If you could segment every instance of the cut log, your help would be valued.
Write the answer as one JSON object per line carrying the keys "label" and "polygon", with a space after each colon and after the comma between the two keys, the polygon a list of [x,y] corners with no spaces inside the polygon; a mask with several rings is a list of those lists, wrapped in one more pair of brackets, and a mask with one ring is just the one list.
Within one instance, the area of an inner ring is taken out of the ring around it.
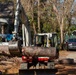
{"label": "cut log", "polygon": [[58,64],[54,66],[56,67],[54,68],[59,69],[64,69],[66,67],[64,65]]}
{"label": "cut log", "polygon": [[74,64],[74,59],[70,58],[65,58],[67,59],[63,59],[59,60],[59,63],[62,64]]}
{"label": "cut log", "polygon": [[47,48],[43,47],[23,47],[22,49],[22,53],[27,56],[42,56],[55,57],[56,55],[56,48],[54,47]]}
{"label": "cut log", "polygon": [[1,45],[3,46],[0,46],[0,54],[5,54],[10,55],[9,51],[9,47],[5,45]]}

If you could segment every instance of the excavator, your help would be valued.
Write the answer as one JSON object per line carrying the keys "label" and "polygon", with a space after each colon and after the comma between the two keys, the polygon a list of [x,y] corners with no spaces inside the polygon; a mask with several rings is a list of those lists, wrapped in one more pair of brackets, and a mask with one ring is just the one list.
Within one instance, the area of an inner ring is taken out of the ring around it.
{"label": "excavator", "polygon": [[[24,11],[19,9],[23,8],[22,7],[20,1],[21,0],[16,0],[16,4],[15,8],[16,6],[15,11],[15,15],[13,12],[14,16],[14,21],[13,25],[14,23],[13,27],[11,24],[10,26],[10,18],[4,18],[5,17],[6,17],[5,13],[3,18],[3,16],[0,18],[0,22],[1,26],[0,24],[1,28],[0,41],[0,49],[1,53],[4,52],[8,54],[14,55],[14,56],[18,54],[19,55],[21,55],[21,51],[22,45],[26,46],[24,45],[29,46],[30,44],[30,39],[29,41],[30,37],[30,28],[28,24],[24,25],[23,23],[21,26],[22,30],[21,28],[22,31],[20,32],[22,32],[20,36],[19,30],[20,22],[20,11]],[[8,3],[14,3],[12,2],[8,1],[10,2]],[[26,43],[25,41],[26,38]],[[3,29],[4,27],[4,31]],[[23,40],[23,44],[22,42]]]}
{"label": "excavator", "polygon": [[[59,54],[58,47],[57,49],[58,43],[58,38],[57,33],[51,32],[53,33],[39,33],[34,35],[34,40],[33,38],[34,42],[32,46],[31,43],[31,34],[29,22],[28,24],[26,23],[27,24],[22,23],[21,25],[20,20],[20,15],[19,17],[20,13],[20,9],[22,8],[21,2],[20,4],[20,0],[17,0],[16,3],[15,15],[14,19],[13,32],[11,29],[11,33],[10,35],[10,31],[7,32],[9,33],[5,34],[5,33],[0,34],[1,39],[0,42],[0,53],[5,53],[12,56],[22,56],[23,65],[25,63],[29,64],[27,66],[28,69],[29,67],[30,62],[31,64],[35,64],[36,61],[36,65],[38,63],[46,63],[46,61],[49,66],[48,62],[49,63],[53,60],[58,58]],[[7,19],[3,18],[1,18],[0,21],[0,23],[4,23],[9,24],[8,19],[7,21]],[[18,28],[22,28],[21,31],[23,33],[19,33],[20,29]],[[7,26],[10,26],[10,27],[9,27],[7,27],[8,29],[5,30],[9,30],[10,29],[8,28],[12,27],[9,25]],[[37,52],[39,51],[41,50],[41,52]],[[27,19],[26,17],[24,18]],[[22,9],[21,11],[23,11]],[[23,15],[25,15],[24,13]],[[25,20],[27,21],[29,20]]]}

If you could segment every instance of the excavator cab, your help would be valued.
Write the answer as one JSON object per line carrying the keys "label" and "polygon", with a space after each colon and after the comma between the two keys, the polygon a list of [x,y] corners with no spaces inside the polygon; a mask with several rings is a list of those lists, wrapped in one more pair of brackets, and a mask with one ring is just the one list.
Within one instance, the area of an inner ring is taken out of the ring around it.
{"label": "excavator cab", "polygon": [[34,39],[34,46],[38,46],[49,47],[56,47],[58,42],[58,40],[57,33],[37,33],[39,34],[35,34]]}

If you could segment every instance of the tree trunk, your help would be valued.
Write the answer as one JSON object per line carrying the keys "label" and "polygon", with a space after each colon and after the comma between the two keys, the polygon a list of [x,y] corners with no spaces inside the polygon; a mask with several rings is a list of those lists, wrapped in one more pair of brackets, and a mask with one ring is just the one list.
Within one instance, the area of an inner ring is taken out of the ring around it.
{"label": "tree trunk", "polygon": [[63,30],[64,22],[64,18],[62,18],[60,28],[60,32],[61,44],[61,49],[63,49],[63,36],[64,38],[63,34],[64,34]]}
{"label": "tree trunk", "polygon": [[1,33],[4,34],[4,25],[2,25],[2,29]]}
{"label": "tree trunk", "polygon": [[38,0],[38,32],[40,32],[40,0]]}
{"label": "tree trunk", "polygon": [[34,22],[34,11],[33,2],[34,4],[33,0],[32,1],[32,23],[34,31],[34,34],[36,34],[36,28]]}
{"label": "tree trunk", "polygon": [[46,47],[23,47],[22,50],[22,54],[23,54],[29,57],[30,56],[34,57],[35,56],[44,56],[55,57],[56,55],[56,48],[54,47],[44,48]]}
{"label": "tree trunk", "polygon": [[1,45],[0,48],[0,54],[5,55],[10,55],[9,48],[9,47],[5,45]]}

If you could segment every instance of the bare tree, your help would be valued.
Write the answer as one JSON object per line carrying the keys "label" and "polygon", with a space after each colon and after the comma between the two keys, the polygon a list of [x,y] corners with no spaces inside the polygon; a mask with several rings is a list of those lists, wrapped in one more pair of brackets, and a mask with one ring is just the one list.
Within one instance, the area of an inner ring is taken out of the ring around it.
{"label": "bare tree", "polygon": [[[36,33],[36,27],[38,27],[38,31],[40,31],[40,28],[41,24],[40,26],[41,19],[45,19],[45,22],[47,20],[48,22],[47,23],[50,21],[51,25],[53,22],[53,26],[52,27],[54,28],[54,32],[56,28],[55,28],[57,24],[54,23],[57,22],[58,22],[58,24],[60,28],[60,32],[61,44],[63,43],[64,32],[65,26],[65,19],[67,15],[70,15],[70,11],[74,0],[49,0],[43,1],[41,4],[41,0],[36,0],[38,1],[34,0],[21,0],[22,5],[23,5],[25,10],[27,14],[31,16],[32,22],[31,20],[33,28],[35,33]],[[38,24],[37,22],[38,26],[35,26],[34,21],[34,11],[36,5],[36,14],[38,11],[38,15],[37,19],[38,21],[37,20]],[[50,11],[50,14],[52,11],[54,13],[56,17],[53,18],[57,18],[55,20],[52,18],[50,17],[52,16],[48,16]],[[45,8],[50,8],[48,7],[53,7],[53,11],[51,9],[51,11],[48,9]],[[46,17],[42,17],[46,15],[47,15]],[[47,1],[48,4],[46,4]],[[48,18],[48,20],[46,19]]]}
{"label": "bare tree", "polygon": [[38,0],[38,32],[40,32],[40,0]]}
{"label": "bare tree", "polygon": [[53,9],[58,21],[58,23],[60,27],[60,34],[61,40],[61,44],[63,44],[64,32],[64,21],[67,15],[70,15],[70,11],[74,0],[65,0],[62,2],[60,2],[60,0],[59,1],[55,0],[51,2],[53,3]]}
{"label": "bare tree", "polygon": [[34,31],[34,35],[35,34],[37,33],[36,28],[36,26],[34,22],[34,0],[32,0],[32,5],[31,3],[32,7],[31,6],[32,11],[31,14],[32,12],[31,18],[32,16],[32,23]]}

